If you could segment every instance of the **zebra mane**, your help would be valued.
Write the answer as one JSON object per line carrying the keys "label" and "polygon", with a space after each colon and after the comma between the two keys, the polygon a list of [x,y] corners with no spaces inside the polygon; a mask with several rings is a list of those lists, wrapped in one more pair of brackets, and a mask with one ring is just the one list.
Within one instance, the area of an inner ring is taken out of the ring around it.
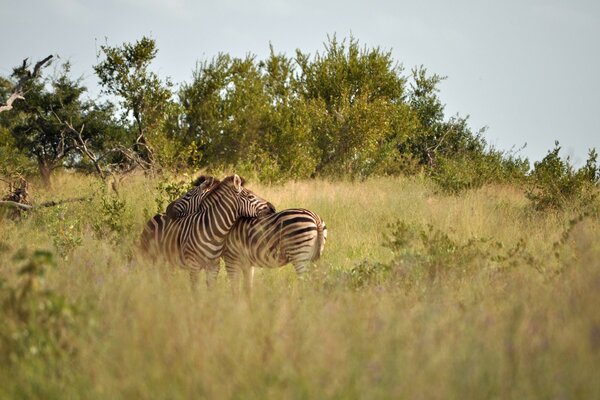
{"label": "zebra mane", "polygon": [[[168,205],[166,209],[166,215],[170,218],[181,218],[187,215],[199,212],[206,207],[203,205],[207,203],[212,203],[216,192],[220,192],[219,187],[232,186],[234,181],[234,176],[227,177],[221,181],[211,176],[202,175],[193,182],[194,187],[181,197]],[[243,187],[245,181],[242,177],[240,180]]]}
{"label": "zebra mane", "polygon": [[217,181],[219,180],[211,176],[206,175],[202,175],[200,176],[192,182],[192,186],[196,186],[194,187],[200,186],[207,181],[208,181],[209,184],[212,185],[212,182]]}
{"label": "zebra mane", "polygon": [[[201,186],[198,186],[192,189],[189,193],[193,191],[197,191],[203,186],[202,190],[203,196],[203,202],[213,197],[214,193],[216,193],[222,187],[229,186],[233,185],[234,180],[234,176],[228,176],[222,180],[209,176],[201,176],[195,181],[199,181]],[[245,181],[243,178],[241,178],[242,186],[244,185]]]}

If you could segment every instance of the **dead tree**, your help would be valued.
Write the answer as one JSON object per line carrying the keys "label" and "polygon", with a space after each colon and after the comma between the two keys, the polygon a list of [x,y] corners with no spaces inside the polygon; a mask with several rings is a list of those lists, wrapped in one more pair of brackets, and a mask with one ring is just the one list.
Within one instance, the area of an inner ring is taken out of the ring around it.
{"label": "dead tree", "polygon": [[[74,149],[84,158],[88,158],[94,167],[95,172],[102,180],[108,184],[109,177],[111,180],[111,187],[114,192],[118,194],[120,184],[127,175],[136,169],[140,168],[145,171],[152,169],[152,164],[144,160],[141,156],[131,149],[121,145],[105,150],[101,154],[97,154],[89,145],[88,141],[82,137],[86,125],[83,125],[77,130],[70,122],[58,120],[69,130],[73,136]],[[118,154],[124,157],[128,162],[126,163],[105,163],[103,162],[110,154]]]}
{"label": "dead tree", "polygon": [[0,105],[0,112],[12,110],[14,101],[19,100],[23,100],[26,91],[25,88],[27,82],[36,78],[39,74],[41,70],[54,56],[50,55],[35,64],[33,71],[28,70],[28,58],[24,59],[21,69],[24,73],[12,90],[12,92],[4,103]]}

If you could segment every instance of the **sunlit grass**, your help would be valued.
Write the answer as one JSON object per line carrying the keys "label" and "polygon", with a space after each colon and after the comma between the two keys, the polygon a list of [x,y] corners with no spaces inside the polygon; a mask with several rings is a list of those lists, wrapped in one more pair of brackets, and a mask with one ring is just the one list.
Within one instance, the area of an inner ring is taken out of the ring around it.
{"label": "sunlit grass", "polygon": [[[15,282],[13,255],[20,247],[52,249],[57,255],[54,224],[70,226],[78,219],[74,234],[82,241],[47,273],[46,285],[81,305],[85,312],[75,355],[54,364],[33,358],[0,367],[0,397],[79,398],[427,398],[598,398],[600,394],[600,269],[600,230],[597,217],[589,217],[577,224],[557,256],[554,245],[575,215],[533,213],[522,193],[510,187],[487,187],[458,196],[441,195],[423,178],[380,178],[359,182],[305,181],[270,187],[249,182],[248,186],[279,208],[302,207],[315,211],[326,221],[329,233],[325,252],[310,280],[298,282],[291,267],[256,272],[253,302],[232,296],[226,277],[221,271],[217,288],[209,293],[202,285],[197,293],[191,293],[187,273],[139,257],[134,246],[148,213],[155,212],[156,181],[139,177],[125,180],[119,189],[133,227],[112,242],[93,228],[101,209],[100,198],[108,193],[92,180],[74,175],[61,175],[50,193],[36,192],[36,201],[91,195],[95,200],[38,211],[20,222],[0,221],[0,276]],[[507,250],[523,239],[536,264],[517,259],[513,264],[483,257],[463,274],[450,273],[466,266],[459,261],[433,280],[424,277],[409,288],[394,280],[358,288],[348,284],[344,275],[362,261],[389,263],[395,254],[383,245],[389,224],[397,220],[421,227],[431,225],[463,244],[474,238],[500,243]]]}

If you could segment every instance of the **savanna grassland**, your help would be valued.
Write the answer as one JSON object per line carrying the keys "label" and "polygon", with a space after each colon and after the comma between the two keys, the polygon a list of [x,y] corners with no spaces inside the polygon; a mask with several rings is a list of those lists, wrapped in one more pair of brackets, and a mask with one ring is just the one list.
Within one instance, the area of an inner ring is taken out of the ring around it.
{"label": "savanna grassland", "polygon": [[535,211],[522,191],[509,186],[486,186],[457,195],[443,195],[425,178],[374,178],[356,182],[300,181],[269,187],[251,181],[247,186],[273,203],[277,208],[306,207],[318,213],[328,224],[328,239],[323,256],[305,280],[298,281],[290,265],[278,270],[257,270],[252,302],[232,295],[223,269],[216,290],[191,292],[187,273],[140,257],[135,243],[148,217],[156,212],[160,181],[136,176],[123,181],[118,198],[92,179],[73,174],[56,175],[51,191],[33,187],[35,202],[89,195],[93,200],[37,209],[17,222],[5,217],[0,222],[0,398],[90,399],[277,398],[374,398],[449,399],[600,398],[600,219],[593,209],[545,212]]}

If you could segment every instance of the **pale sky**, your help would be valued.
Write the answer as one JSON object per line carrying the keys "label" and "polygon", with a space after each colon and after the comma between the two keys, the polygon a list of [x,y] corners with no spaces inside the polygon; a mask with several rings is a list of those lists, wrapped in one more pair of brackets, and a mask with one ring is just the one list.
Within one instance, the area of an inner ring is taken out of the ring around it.
{"label": "pale sky", "polygon": [[446,106],[446,115],[470,115],[470,124],[474,130],[487,125],[486,140],[502,150],[528,145],[521,153],[533,160],[540,160],[558,139],[562,143],[564,153],[580,164],[586,159],[588,147],[600,148],[600,1],[585,0],[515,1],[353,1],[227,0],[223,1],[163,0],[0,0],[1,35],[0,44],[0,74],[5,76],[26,57],[36,61],[50,54],[58,54],[61,58],[72,62],[74,75],[84,75],[86,85],[96,93],[98,89],[92,67],[96,62],[96,51],[100,44],[118,45],[137,40],[146,35],[156,40],[159,52],[153,67],[161,77],[170,76],[175,83],[189,82],[197,61],[209,59],[221,51],[238,57],[250,52],[263,59],[268,53],[270,41],[277,51],[292,56],[297,48],[310,53],[321,50],[328,34],[344,38],[351,34],[364,45],[391,50],[395,59],[404,65],[407,74],[413,66],[424,65],[430,72],[449,77],[441,86],[441,97]]}

